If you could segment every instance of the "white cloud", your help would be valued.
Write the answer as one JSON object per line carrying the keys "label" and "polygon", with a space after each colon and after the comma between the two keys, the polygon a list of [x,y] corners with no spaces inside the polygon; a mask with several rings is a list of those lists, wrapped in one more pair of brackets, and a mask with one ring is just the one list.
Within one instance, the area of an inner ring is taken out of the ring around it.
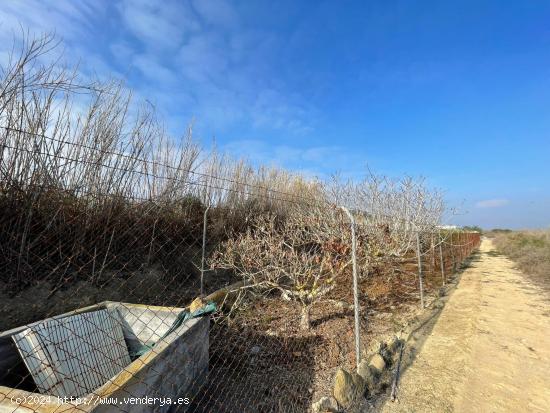
{"label": "white cloud", "polygon": [[[39,0],[15,1],[8,0],[0,4],[0,43],[11,45],[14,36],[21,36],[21,27],[31,29],[33,34],[53,31],[64,41],[65,57],[69,64],[81,61],[80,74],[84,77],[128,77],[127,84],[135,89],[135,94],[155,103],[169,125],[196,119],[196,125],[201,134],[218,135],[234,125],[244,125],[259,132],[272,131],[300,135],[311,132],[315,113],[313,107],[301,96],[291,90],[283,78],[277,75],[275,57],[285,46],[285,39],[258,25],[254,20],[243,20],[232,2],[227,0],[198,0],[178,1],[170,0],[160,3],[150,0],[118,0],[112,3],[103,1]],[[7,59],[6,50],[0,50],[0,63]]]}
{"label": "white cloud", "polygon": [[311,118],[314,111],[305,104],[298,96],[291,96],[290,100],[287,95],[274,89],[264,89],[258,93],[250,112],[255,126],[261,128],[266,127],[274,129],[287,130],[295,134],[305,134],[312,131],[311,123],[304,121]]}
{"label": "white cloud", "polygon": [[165,86],[169,86],[175,82],[176,82],[177,78],[176,74],[169,68],[161,64],[152,55],[141,54],[133,57],[132,61],[133,65],[139,69],[148,79],[156,82],[161,83]]}
{"label": "white cloud", "polygon": [[[198,131],[203,124],[217,132],[240,122],[260,130],[278,130],[302,136],[312,130],[310,119],[314,118],[312,109],[300,96],[287,90],[285,84],[272,73],[272,59],[278,47],[284,47],[284,42],[267,31],[252,28],[239,21],[239,15],[231,2],[225,0],[180,2],[167,1],[160,7],[146,0],[131,2],[124,0],[118,8],[128,31],[141,43],[146,53],[136,51],[132,59],[135,67],[146,75],[158,94],[166,95],[185,91],[186,96],[192,96],[193,106],[185,107],[175,101],[164,108],[169,116],[196,118]],[[125,42],[122,54],[129,54]],[[117,46],[113,50],[119,50],[121,40],[117,39]],[[153,95],[150,100],[157,100]]]}
{"label": "white cloud", "polygon": [[221,148],[236,157],[244,157],[255,164],[270,165],[281,167],[297,172],[306,173],[311,177],[316,176],[322,178],[328,178],[324,171],[335,171],[345,165],[347,172],[343,178],[359,176],[364,170],[363,156],[359,154],[350,152],[347,148],[338,146],[315,146],[303,147],[284,145],[273,145],[268,142],[254,139],[235,140]]}
{"label": "white cloud", "polygon": [[211,33],[203,33],[192,36],[186,44],[180,49],[179,54],[180,69],[182,74],[191,80],[199,82],[213,82],[218,85],[222,83],[227,71],[229,57],[227,54],[227,46],[224,40],[218,35]]}
{"label": "white cloud", "polygon": [[92,1],[50,0],[42,1],[38,0],[18,1],[8,1],[1,2],[0,12],[1,30],[1,40],[8,40],[13,36],[18,37],[22,34],[21,29],[30,30],[31,34],[39,34],[45,32],[55,32],[65,40],[72,40],[86,35],[93,26],[93,20],[102,17],[102,8],[99,2]]}
{"label": "white cloud", "polygon": [[490,199],[488,200],[483,200],[476,203],[475,206],[478,208],[496,208],[504,206],[510,203],[507,199]]}
{"label": "white cloud", "polygon": [[135,51],[128,42],[123,40],[119,40],[121,41],[116,41],[109,46],[111,53],[115,59],[123,64],[129,62],[132,57],[135,53]]}
{"label": "white cloud", "polygon": [[94,22],[104,20],[105,9],[98,2],[85,0],[77,2],[69,0],[44,0],[10,1],[0,2],[0,44],[4,46],[1,50],[3,64],[7,63],[6,56],[13,50],[16,54],[24,39],[31,39],[46,34],[55,34],[55,41],[60,41],[59,46],[39,58],[41,62],[56,60],[59,66],[76,66],[79,77],[85,78],[98,76],[103,78],[118,75],[112,66],[101,57],[98,50],[91,50],[85,46],[93,37]]}
{"label": "white cloud", "polygon": [[213,25],[227,27],[234,27],[238,22],[238,18],[237,14],[231,5],[226,0],[194,0],[193,5],[195,9],[205,21]]}
{"label": "white cloud", "polygon": [[187,35],[191,32],[199,30],[200,26],[195,15],[189,7],[184,3],[171,1],[161,2],[141,0],[139,1],[131,1],[125,0],[119,3],[118,8],[126,29],[138,40],[146,47],[151,50],[161,51],[177,49],[185,39]]}

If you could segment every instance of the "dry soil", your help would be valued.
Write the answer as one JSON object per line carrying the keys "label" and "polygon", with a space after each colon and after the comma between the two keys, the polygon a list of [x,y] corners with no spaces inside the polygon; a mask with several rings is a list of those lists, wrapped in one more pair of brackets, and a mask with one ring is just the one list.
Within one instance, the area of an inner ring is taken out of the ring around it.
{"label": "dry soil", "polygon": [[497,253],[489,239],[483,239],[477,259],[472,260],[470,268],[464,271],[456,289],[452,294],[413,362],[403,373],[398,390],[398,400],[394,402],[387,400],[380,410],[388,412],[550,412],[550,301],[544,291],[530,282],[515,266],[511,260]]}

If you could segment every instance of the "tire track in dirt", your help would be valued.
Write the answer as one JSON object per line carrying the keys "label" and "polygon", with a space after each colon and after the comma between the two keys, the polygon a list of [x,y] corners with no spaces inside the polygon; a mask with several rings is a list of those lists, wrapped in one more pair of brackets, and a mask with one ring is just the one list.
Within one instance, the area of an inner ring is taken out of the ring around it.
{"label": "tire track in dirt", "polygon": [[385,412],[550,412],[550,303],[543,290],[533,285],[520,271],[516,270],[513,261],[495,253],[491,240],[484,239],[481,245],[479,257],[473,260],[470,268],[464,271],[456,289],[452,294],[412,365],[405,371],[401,379],[397,402],[387,401],[380,409]]}

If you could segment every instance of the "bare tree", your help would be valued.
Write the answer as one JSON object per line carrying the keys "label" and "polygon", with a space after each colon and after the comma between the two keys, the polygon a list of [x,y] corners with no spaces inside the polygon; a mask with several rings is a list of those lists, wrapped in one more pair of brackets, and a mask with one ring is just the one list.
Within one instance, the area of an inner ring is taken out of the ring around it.
{"label": "bare tree", "polygon": [[259,289],[278,289],[284,299],[298,301],[302,306],[301,325],[306,330],[310,325],[310,308],[334,288],[336,276],[343,273],[350,266],[350,240],[346,222],[338,210],[331,208],[309,207],[296,209],[286,216],[277,216],[273,214],[266,214],[255,217],[252,224],[246,232],[226,241],[214,257],[212,265],[233,270]]}

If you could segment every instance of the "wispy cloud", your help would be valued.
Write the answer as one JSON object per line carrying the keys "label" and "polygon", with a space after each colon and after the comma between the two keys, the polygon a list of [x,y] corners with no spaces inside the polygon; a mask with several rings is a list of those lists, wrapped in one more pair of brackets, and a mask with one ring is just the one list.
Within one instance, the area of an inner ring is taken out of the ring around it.
{"label": "wispy cloud", "polygon": [[94,19],[103,17],[102,6],[97,2],[84,0],[75,2],[69,0],[49,1],[32,0],[24,1],[9,1],[1,2],[0,13],[0,39],[8,41],[21,34],[21,28],[37,32],[48,32],[55,31],[67,40],[84,37],[92,29]]}
{"label": "wispy cloud", "polygon": [[213,25],[228,27],[233,27],[238,24],[238,16],[234,9],[228,1],[224,0],[193,0],[193,7],[198,14],[207,22]]}
{"label": "wispy cloud", "polygon": [[509,200],[505,199],[491,199],[487,200],[483,200],[476,203],[475,206],[478,208],[496,208],[504,206],[509,204]]}
{"label": "wispy cloud", "polygon": [[8,0],[0,5],[0,41],[8,45],[13,35],[21,34],[20,26],[31,29],[35,33],[55,31],[64,41],[67,61],[82,61],[82,72],[107,79],[111,73],[128,76],[128,83],[137,93],[155,104],[170,126],[177,118],[179,126],[195,118],[199,134],[204,124],[208,134],[217,134],[232,127],[245,124],[259,132],[272,131],[292,135],[303,135],[311,132],[314,125],[315,112],[305,98],[294,91],[274,70],[278,63],[276,59],[285,48],[285,38],[261,26],[253,19],[244,19],[238,9],[239,4],[228,0],[168,0],[161,3],[149,0],[117,0],[113,2],[83,0],[77,3],[67,0],[32,0],[17,2]]}
{"label": "wispy cloud", "polygon": [[[160,8],[153,2],[142,0],[137,2],[122,0],[117,9],[126,29],[115,41],[117,45],[124,44],[125,52],[130,44],[136,52],[130,60],[134,68],[147,79],[149,89],[154,90],[156,95],[163,95],[162,101],[150,96],[168,116],[188,119],[195,118],[199,133],[202,125],[208,125],[218,131],[226,129],[238,124],[246,124],[259,131],[274,130],[295,135],[302,135],[312,131],[314,112],[301,96],[291,91],[272,71],[277,50],[284,50],[284,39],[276,38],[269,31],[251,26],[249,22],[242,20],[233,2],[224,0],[167,1]],[[168,95],[179,94],[191,97],[182,102],[166,99]]]}
{"label": "wispy cloud", "polygon": [[197,16],[187,4],[173,1],[168,1],[160,3],[143,0],[135,1],[123,0],[116,3],[119,14],[118,18],[123,22],[125,30],[121,35],[131,35],[140,42],[140,46],[159,52],[175,51],[189,34],[200,29],[200,25],[197,21]]}
{"label": "wispy cloud", "polygon": [[357,177],[363,171],[365,166],[363,157],[359,154],[353,153],[343,147],[335,145],[331,146],[306,146],[302,147],[289,145],[272,145],[260,140],[245,140],[233,141],[223,146],[224,150],[236,157],[244,157],[256,164],[279,166],[297,172],[301,172],[310,177],[329,178],[326,171],[337,172],[342,165],[348,165],[347,172],[340,177],[349,178]]}

